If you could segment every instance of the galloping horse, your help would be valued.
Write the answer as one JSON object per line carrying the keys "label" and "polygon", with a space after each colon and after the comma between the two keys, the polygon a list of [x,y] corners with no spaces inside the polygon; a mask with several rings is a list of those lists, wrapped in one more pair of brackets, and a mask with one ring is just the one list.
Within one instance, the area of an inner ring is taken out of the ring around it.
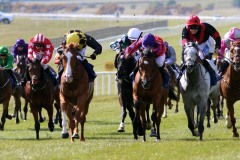
{"label": "galloping horse", "polygon": [[[64,50],[63,63],[64,71],[61,78],[60,93],[60,97],[62,116],[63,120],[62,121],[62,138],[67,138],[69,135],[67,131],[66,124],[66,115],[67,113],[71,137],[71,142],[73,142],[75,138],[77,139],[79,138],[78,131],[78,125],[80,121],[81,127],[81,132],[80,141],[85,141],[84,134],[84,125],[86,120],[86,116],[88,112],[89,106],[93,96],[93,83],[89,84],[88,80],[88,76],[86,71],[81,63],[77,58],[77,51],[78,45],[71,44],[64,46]],[[73,120],[72,115],[72,110],[74,106],[76,110]]]}
{"label": "galloping horse", "polygon": [[138,62],[139,69],[135,77],[133,88],[133,94],[135,109],[135,116],[133,124],[133,129],[134,139],[138,139],[137,133],[140,123],[143,128],[143,142],[147,141],[146,140],[145,132],[146,130],[146,121],[145,114],[146,106],[150,104],[153,104],[153,112],[154,110],[152,117],[153,123],[156,124],[157,128],[157,136],[156,140],[160,142],[160,129],[161,117],[163,113],[164,108],[164,104],[166,103],[168,95],[168,89],[163,90],[162,85],[162,78],[156,63],[155,64],[155,59],[152,52],[149,48],[146,48],[142,54]]}
{"label": "galloping horse", "polygon": [[232,127],[233,135],[233,137],[239,137],[239,134],[235,125],[236,121],[236,120],[234,116],[234,103],[239,100],[240,100],[240,56],[240,42],[232,42],[231,44],[230,53],[230,57],[229,62],[230,60],[230,64],[227,69],[227,70],[224,74],[223,78],[221,81],[221,93],[222,97],[226,99],[226,105],[228,110],[228,114],[226,118],[227,122],[227,127],[230,128]]}
{"label": "galloping horse", "polygon": [[[186,71],[181,78],[179,83],[184,105],[184,108],[187,116],[188,122],[188,127],[192,133],[193,136],[200,136],[200,140],[202,140],[203,136],[204,128],[204,120],[206,113],[206,112],[208,105],[208,99],[209,97],[212,101],[213,105],[212,104],[212,109],[215,111],[218,104],[218,98],[220,93],[219,89],[220,87],[220,83],[218,83],[214,86],[210,87],[210,76],[209,74],[201,63],[199,62],[198,58],[198,49],[197,44],[193,43],[194,42],[190,42],[185,45],[184,54],[184,62],[186,67]],[[198,125],[198,130],[197,132],[194,128],[194,111],[196,105],[197,107],[200,118]],[[214,116],[215,119],[215,123],[217,123],[216,116]]]}
{"label": "galloping horse", "polygon": [[[175,111],[173,112],[177,113],[179,111],[178,106],[178,105],[180,98],[180,91],[178,83],[176,77],[175,72],[171,66],[166,66],[166,67],[168,71],[170,76],[169,85],[174,94],[176,94],[176,98],[175,100],[176,102]],[[164,116],[162,117],[166,118],[167,116],[167,107],[168,106],[169,109],[172,109],[173,103],[172,105],[172,100],[174,99],[168,98],[167,103],[167,106],[165,105],[164,108]],[[179,67],[176,63],[175,65],[174,63],[175,67],[179,68]],[[171,93],[170,91],[169,93]]]}
{"label": "galloping horse", "polygon": [[54,92],[54,88],[53,83],[52,83],[47,75],[45,75],[44,70],[41,66],[41,60],[35,59],[33,61],[29,60],[29,71],[27,71],[27,76],[29,76],[30,81],[27,82],[25,88],[26,95],[28,98],[30,105],[31,111],[33,115],[35,123],[36,137],[36,139],[39,139],[40,124],[38,120],[38,116],[40,111],[41,111],[44,107],[47,111],[49,119],[48,126],[49,129],[52,133],[54,131],[53,116],[53,112]]}

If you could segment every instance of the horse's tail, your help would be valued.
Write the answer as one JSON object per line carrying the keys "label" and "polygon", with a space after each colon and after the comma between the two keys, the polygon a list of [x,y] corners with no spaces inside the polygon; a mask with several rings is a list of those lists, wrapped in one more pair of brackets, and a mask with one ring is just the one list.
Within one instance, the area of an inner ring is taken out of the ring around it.
{"label": "horse's tail", "polygon": [[168,97],[173,100],[178,101],[180,100],[178,98],[174,91],[174,88],[171,86],[169,86],[169,92]]}

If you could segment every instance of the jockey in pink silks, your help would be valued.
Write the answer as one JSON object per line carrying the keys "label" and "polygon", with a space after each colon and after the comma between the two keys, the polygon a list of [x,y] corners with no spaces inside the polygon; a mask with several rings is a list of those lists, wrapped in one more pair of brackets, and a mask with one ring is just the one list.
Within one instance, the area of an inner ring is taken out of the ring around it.
{"label": "jockey in pink silks", "polygon": [[224,72],[227,68],[229,65],[229,61],[228,59],[230,58],[230,54],[229,54],[231,42],[240,41],[240,29],[236,27],[234,27],[230,29],[224,36],[221,42],[221,47],[219,51],[218,60],[219,61],[223,62],[222,63],[218,71],[218,73],[222,76]]}

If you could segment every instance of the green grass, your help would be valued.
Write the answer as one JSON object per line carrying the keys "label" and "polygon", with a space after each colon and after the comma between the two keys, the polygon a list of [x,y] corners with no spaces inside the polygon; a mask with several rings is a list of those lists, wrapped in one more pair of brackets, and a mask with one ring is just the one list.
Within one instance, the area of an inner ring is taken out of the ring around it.
{"label": "green grass", "polygon": [[[161,132],[161,140],[159,143],[155,142],[155,138],[151,138],[147,135],[147,142],[142,144],[141,138],[137,141],[133,140],[132,129],[129,117],[126,120],[126,133],[116,133],[120,120],[120,109],[117,96],[104,96],[94,97],[91,103],[85,126],[85,134],[86,142],[80,142],[77,140],[72,144],[69,139],[61,139],[61,130],[58,125],[55,125],[55,131],[50,133],[47,127],[47,122],[41,123],[40,140],[35,140],[35,135],[33,118],[31,113],[28,114],[29,119],[26,121],[21,120],[20,124],[16,125],[14,120],[7,120],[4,131],[0,131],[0,150],[1,160],[8,159],[65,159],[109,159],[113,160],[126,159],[170,159],[183,160],[187,159],[196,160],[213,160],[230,159],[234,160],[240,159],[239,146],[239,138],[232,138],[232,131],[225,127],[225,121],[222,119],[216,124],[211,123],[212,127],[209,129],[205,127],[203,142],[199,141],[197,137],[192,137],[187,125],[187,120],[184,111],[182,102],[179,104],[180,112],[176,114],[171,110],[169,110],[168,118],[162,119]],[[47,25],[37,28],[36,21],[20,19],[14,22],[13,25],[0,25],[1,33],[1,44],[13,44],[18,37],[26,38],[31,36],[40,31],[53,38],[53,36],[57,37],[62,35],[69,28],[58,22],[43,22]],[[103,53],[97,57],[95,61],[90,61],[95,67],[95,71],[103,71],[105,62],[114,61],[115,52],[111,51],[107,45],[114,39],[102,42],[103,48]],[[171,34],[163,34],[166,32],[156,31],[152,33],[162,35],[176,50],[179,63],[180,61],[181,47],[178,42],[181,37],[181,28]],[[239,26],[239,22],[235,24],[224,24],[221,26],[217,26],[223,36],[232,26]],[[239,129],[240,114],[239,109],[239,103],[235,103],[235,107],[237,124],[237,128]],[[12,97],[8,113],[12,113],[13,98]],[[22,31],[23,24],[31,26],[28,33],[27,28]],[[47,24],[55,27],[49,32]],[[95,30],[90,28],[85,28],[82,30]],[[56,67],[51,61],[50,65]],[[0,113],[2,113],[2,107],[0,107]],[[77,27],[77,21],[75,27],[82,28],[81,26]],[[58,31],[53,33],[54,28]],[[91,53],[90,48],[87,53]],[[46,111],[42,112],[46,116]],[[225,107],[224,113],[227,113]],[[149,130],[146,134],[149,135]]]}
{"label": "green grass", "polygon": [[[161,128],[161,140],[158,144],[155,139],[148,136],[150,132],[147,130],[147,141],[143,144],[140,136],[138,141],[133,140],[132,129],[129,116],[126,119],[126,133],[120,133],[116,132],[120,121],[120,110],[117,97],[113,96],[101,97],[94,97],[91,103],[85,126],[85,143],[78,140],[71,144],[70,139],[61,139],[61,130],[58,125],[55,125],[55,132],[50,132],[47,127],[47,121],[41,123],[40,140],[35,140],[35,135],[33,118],[31,113],[28,114],[28,121],[21,120],[20,124],[15,124],[15,119],[11,120],[7,120],[4,131],[0,131],[0,151],[1,159],[87,159],[134,159],[174,159],[178,160],[189,159],[196,160],[200,160],[240,159],[239,146],[239,138],[232,138],[232,131],[225,127],[225,120],[221,119],[217,124],[211,123],[211,128],[206,128],[206,119],[203,141],[199,141],[199,137],[193,137],[187,126],[187,122],[182,103],[180,101],[179,113],[174,113],[174,110],[168,110],[168,118],[162,119]],[[237,128],[239,128],[239,118],[240,113],[238,109],[239,103],[235,105],[236,110]],[[43,115],[47,115],[44,109]],[[13,108],[10,107],[10,114]]]}

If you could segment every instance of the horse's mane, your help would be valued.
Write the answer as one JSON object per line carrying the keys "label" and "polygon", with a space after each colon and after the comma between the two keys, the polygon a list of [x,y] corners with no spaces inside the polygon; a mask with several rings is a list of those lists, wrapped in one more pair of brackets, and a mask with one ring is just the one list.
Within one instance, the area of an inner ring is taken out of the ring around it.
{"label": "horse's mane", "polygon": [[186,48],[193,47],[198,51],[199,50],[198,47],[197,43],[193,42],[190,41],[190,42],[185,43],[183,47],[184,52],[186,49]]}

